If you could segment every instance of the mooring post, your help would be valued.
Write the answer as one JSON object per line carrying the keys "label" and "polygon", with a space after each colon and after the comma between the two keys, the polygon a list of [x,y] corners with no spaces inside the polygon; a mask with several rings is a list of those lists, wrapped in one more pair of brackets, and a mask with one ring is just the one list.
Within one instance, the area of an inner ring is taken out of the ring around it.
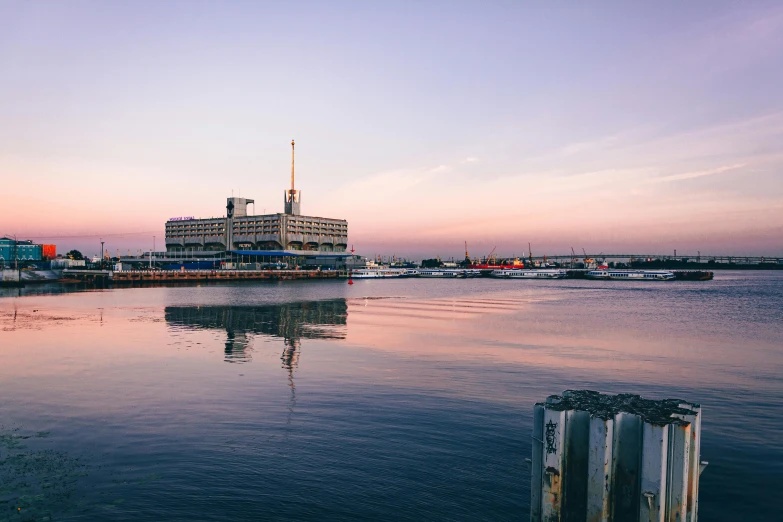
{"label": "mooring post", "polygon": [[578,520],[592,522],[697,522],[699,476],[703,467],[700,461],[700,441],[701,409],[699,405],[672,399],[650,400],[631,394],[607,395],[596,392],[568,390],[561,395],[554,395],[534,406],[531,460],[531,522],[546,522]]}

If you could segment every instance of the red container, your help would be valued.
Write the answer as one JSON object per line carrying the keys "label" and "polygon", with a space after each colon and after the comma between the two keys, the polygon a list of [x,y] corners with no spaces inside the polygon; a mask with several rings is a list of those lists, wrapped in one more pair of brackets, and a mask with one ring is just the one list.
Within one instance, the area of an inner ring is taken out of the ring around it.
{"label": "red container", "polygon": [[42,255],[43,259],[52,259],[56,258],[56,245],[52,244],[42,244]]}

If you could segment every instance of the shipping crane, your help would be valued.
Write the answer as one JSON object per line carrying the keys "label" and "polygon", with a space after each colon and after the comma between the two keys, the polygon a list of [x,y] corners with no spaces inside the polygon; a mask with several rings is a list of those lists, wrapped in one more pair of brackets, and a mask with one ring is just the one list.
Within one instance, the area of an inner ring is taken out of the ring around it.
{"label": "shipping crane", "polygon": [[529,248],[528,252],[529,256],[528,254],[529,259],[530,267],[531,269],[533,266],[532,248],[530,243],[528,243]]}
{"label": "shipping crane", "polygon": [[571,247],[571,267],[573,270],[575,263],[576,255],[573,247]]}
{"label": "shipping crane", "polygon": [[489,264],[491,259],[493,259],[493,257],[492,257],[497,247],[496,245],[492,250],[487,257],[487,264]]}
{"label": "shipping crane", "polygon": [[468,263],[470,263],[470,260],[467,245],[466,240],[465,243],[465,261]]}
{"label": "shipping crane", "polygon": [[592,258],[588,257],[584,248],[583,247],[585,269],[586,268],[594,268],[589,265],[593,264],[595,260]]}

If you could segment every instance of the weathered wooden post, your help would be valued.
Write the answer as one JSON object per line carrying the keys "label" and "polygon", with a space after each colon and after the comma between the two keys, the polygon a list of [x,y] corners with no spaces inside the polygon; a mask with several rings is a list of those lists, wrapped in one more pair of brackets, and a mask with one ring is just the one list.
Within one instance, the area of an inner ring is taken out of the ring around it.
{"label": "weathered wooden post", "polygon": [[699,405],[675,399],[649,400],[633,394],[607,395],[592,391],[567,390],[561,396],[555,395],[534,406],[531,469],[531,522],[697,522],[699,475],[705,464],[700,462],[701,409]]}

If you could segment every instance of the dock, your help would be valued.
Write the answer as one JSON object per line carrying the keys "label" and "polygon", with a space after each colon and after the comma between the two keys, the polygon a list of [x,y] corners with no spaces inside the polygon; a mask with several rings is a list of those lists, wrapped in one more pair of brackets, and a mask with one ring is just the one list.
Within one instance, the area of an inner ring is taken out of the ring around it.
{"label": "dock", "polygon": [[[277,281],[319,279],[350,279],[350,272],[343,270],[151,270],[126,270],[122,271],[102,270],[63,269],[60,283],[85,283],[101,286],[116,285],[126,286],[155,284],[197,283],[243,281]],[[672,271],[678,281],[704,281],[713,279],[714,273],[710,271],[698,270]],[[587,279],[588,269],[566,270],[567,279]],[[491,270],[481,274],[487,278]]]}
{"label": "dock", "polygon": [[290,280],[319,279],[334,279],[347,277],[347,273],[343,271],[331,270],[141,270],[121,271],[99,270],[81,270],[65,269],[63,273],[63,279],[67,281],[101,284],[126,285],[141,285],[155,283],[221,282],[225,281]]}

